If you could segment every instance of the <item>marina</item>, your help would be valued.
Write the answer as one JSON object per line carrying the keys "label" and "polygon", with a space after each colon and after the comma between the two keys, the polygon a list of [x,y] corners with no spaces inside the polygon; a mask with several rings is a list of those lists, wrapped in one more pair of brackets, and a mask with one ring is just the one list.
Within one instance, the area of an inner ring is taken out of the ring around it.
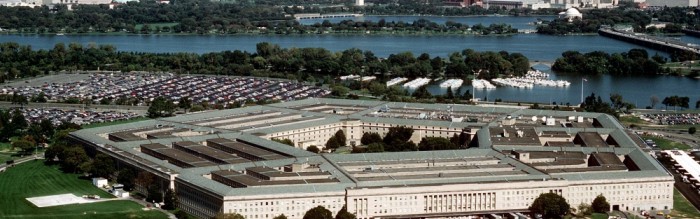
{"label": "marina", "polygon": [[474,79],[476,80],[472,80],[472,87],[475,89],[485,89],[489,90],[496,89],[496,86],[491,83],[487,80],[479,79]]}
{"label": "marina", "polygon": [[408,80],[408,78],[400,77],[396,78],[394,78],[391,80],[386,82],[386,86],[388,87],[403,83],[404,82]]}
{"label": "marina", "polygon": [[417,78],[403,85],[405,87],[406,87],[414,89],[428,84],[431,80],[432,79],[426,78]]}
{"label": "marina", "polygon": [[571,83],[565,80],[549,80],[549,75],[545,73],[536,70],[534,71],[530,71],[523,77],[500,78],[492,79],[495,84],[502,86],[506,86],[520,88],[533,88],[535,85],[549,87],[567,87],[571,85]]}
{"label": "marina", "polygon": [[440,87],[445,88],[449,88],[447,87],[454,89],[461,87],[463,83],[463,80],[461,79],[448,79],[440,84]]}

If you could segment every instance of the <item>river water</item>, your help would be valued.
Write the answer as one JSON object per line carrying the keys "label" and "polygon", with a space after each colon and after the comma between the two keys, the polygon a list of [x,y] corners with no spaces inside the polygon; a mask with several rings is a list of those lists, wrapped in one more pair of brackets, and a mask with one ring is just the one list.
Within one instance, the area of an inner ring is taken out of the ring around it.
{"label": "river water", "polygon": [[[450,35],[431,36],[421,35],[328,35],[238,35],[218,36],[180,35],[68,35],[64,36],[46,35],[0,35],[0,42],[16,42],[30,45],[35,49],[50,49],[57,43],[68,43],[75,42],[84,44],[93,43],[114,45],[119,51],[153,52],[162,52],[166,53],[179,52],[204,53],[228,50],[243,50],[255,53],[255,45],[260,42],[271,42],[285,48],[296,47],[319,47],[334,51],[340,51],[351,48],[373,51],[377,56],[385,57],[391,54],[407,51],[413,52],[417,56],[422,53],[444,57],[453,52],[458,52],[467,48],[479,51],[504,51],[522,53],[532,61],[554,61],[564,52],[568,50],[587,52],[599,50],[611,53],[625,52],[633,48],[643,48],[636,45],[595,35],[567,36],[553,36],[534,34],[521,34],[510,36],[472,36]],[[666,76],[625,77],[621,76],[600,75],[589,76],[583,86],[583,94],[587,96],[594,92],[607,100],[610,93],[619,93],[628,101],[641,108],[650,105],[650,96],[655,95],[662,99],[668,95],[690,96],[692,106],[700,97],[700,80],[682,77]],[[503,87],[489,91],[476,91],[476,97],[491,100],[498,98],[508,101],[521,101],[547,103],[552,102],[578,104],[581,99],[581,76],[552,73],[552,78],[572,81],[571,87],[563,88],[536,87],[532,89],[522,89]],[[486,25],[494,23],[507,23],[518,29],[535,29],[529,24],[539,19],[551,19],[551,17],[428,17],[404,16],[364,16],[356,20],[378,20],[411,22],[416,19],[423,18],[439,23],[443,23],[449,20],[473,25],[479,23]],[[690,43],[700,44],[700,38],[681,36],[680,40]],[[428,87],[433,94],[441,94],[446,91],[435,84]],[[321,20],[302,20],[303,23],[323,22]],[[665,55],[665,53],[648,49],[650,55],[657,53]],[[466,83],[462,90],[471,89]]]}

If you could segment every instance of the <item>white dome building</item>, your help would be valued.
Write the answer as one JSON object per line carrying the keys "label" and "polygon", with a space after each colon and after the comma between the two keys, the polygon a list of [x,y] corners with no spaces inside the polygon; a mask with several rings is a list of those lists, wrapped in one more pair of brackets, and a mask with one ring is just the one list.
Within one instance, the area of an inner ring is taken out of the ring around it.
{"label": "white dome building", "polygon": [[559,13],[559,17],[568,19],[570,22],[577,18],[580,19],[582,19],[582,13],[577,9],[572,7],[568,9],[564,12]]}

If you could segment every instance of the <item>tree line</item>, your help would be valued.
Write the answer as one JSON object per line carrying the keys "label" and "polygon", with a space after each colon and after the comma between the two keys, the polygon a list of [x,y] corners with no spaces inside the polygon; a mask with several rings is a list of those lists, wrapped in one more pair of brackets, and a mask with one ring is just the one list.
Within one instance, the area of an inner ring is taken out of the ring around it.
{"label": "tree line", "polygon": [[302,81],[317,82],[316,77],[327,77],[326,84],[332,77],[350,74],[373,74],[379,77],[440,77],[444,75],[450,77],[465,77],[480,71],[479,78],[494,78],[501,74],[512,75],[524,75],[529,67],[529,60],[520,53],[497,52],[478,52],[468,49],[458,53],[451,54],[448,60],[424,53],[417,57],[411,52],[392,54],[386,59],[377,57],[372,52],[355,49],[349,49],[339,52],[334,52],[321,48],[280,48],[279,45],[264,42],[256,45],[256,53],[238,50],[200,54],[186,53],[150,53],[117,51],[114,46],[90,44],[86,45],[72,43],[67,46],[61,42],[49,50],[32,50],[31,46],[14,43],[0,43],[0,72],[5,72],[0,77],[0,82],[17,78],[32,77],[57,71],[97,70],[130,72],[135,71],[164,72],[248,76],[270,76]]}
{"label": "tree line", "polygon": [[645,32],[647,26],[651,21],[651,16],[646,12],[639,10],[631,10],[627,7],[619,7],[614,9],[602,9],[586,10],[582,11],[583,19],[575,19],[571,22],[565,18],[555,19],[537,27],[537,32],[542,34],[555,35],[575,34],[586,33],[596,33],[600,27],[604,25],[611,26],[618,24],[630,24],[635,31],[640,32]]}
{"label": "tree line", "polygon": [[567,51],[562,53],[562,57],[557,59],[552,67],[552,70],[560,72],[584,74],[600,74],[623,75],[655,75],[662,72],[661,64],[666,63],[666,59],[657,54],[650,58],[646,50],[642,49],[632,49],[625,53],[615,53],[611,54],[601,51],[596,51],[583,54],[577,51]]}
{"label": "tree line", "polygon": [[458,134],[454,134],[451,138],[435,137],[423,137],[418,145],[410,140],[414,130],[412,128],[404,126],[397,126],[395,127],[390,127],[384,137],[375,132],[370,132],[364,133],[361,139],[361,143],[365,147],[353,147],[353,153],[366,153],[389,152],[412,151],[452,150],[467,148],[470,143],[470,136],[465,132]]}
{"label": "tree line", "polygon": [[479,7],[443,7],[442,1],[432,0],[428,5],[423,1],[414,1],[386,2],[378,1],[374,4],[362,7],[353,6],[353,1],[345,1],[346,5],[337,6],[337,2],[323,2],[330,4],[326,6],[316,4],[315,1],[304,2],[284,1],[229,1],[189,0],[175,0],[168,4],[159,4],[154,1],[139,1],[116,5],[113,9],[106,5],[75,5],[71,11],[64,4],[53,7],[44,6],[32,8],[26,7],[0,7],[0,28],[10,29],[25,33],[107,33],[114,32],[137,33],[156,33],[160,32],[205,34],[214,33],[229,33],[250,32],[263,28],[267,29],[302,26],[289,15],[300,13],[356,13],[386,15],[401,15],[410,14],[455,16],[497,14],[527,15],[534,14],[554,14],[556,10],[540,10],[518,9],[509,11],[496,7],[486,9]]}

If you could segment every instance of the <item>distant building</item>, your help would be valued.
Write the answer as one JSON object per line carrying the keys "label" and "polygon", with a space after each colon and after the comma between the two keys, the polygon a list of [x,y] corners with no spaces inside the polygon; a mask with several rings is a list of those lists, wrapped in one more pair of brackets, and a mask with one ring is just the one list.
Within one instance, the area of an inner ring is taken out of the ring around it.
{"label": "distant building", "polygon": [[651,7],[697,7],[698,5],[698,0],[646,0],[647,5]]}
{"label": "distant building", "polygon": [[473,6],[479,6],[481,7],[483,5],[482,0],[445,0],[444,3],[445,5],[452,6],[466,7]]}
{"label": "distant building", "polygon": [[578,9],[574,8],[570,8],[563,12],[559,13],[559,17],[568,19],[569,21],[570,22],[576,19],[584,19],[581,17],[583,17],[582,13],[579,12]]}
{"label": "distant building", "polygon": [[32,7],[40,6],[33,3],[25,2],[17,0],[12,0],[10,1],[0,1],[0,6],[11,7]]}
{"label": "distant building", "polygon": [[485,8],[497,7],[498,8],[504,8],[507,10],[521,8],[524,6],[523,2],[519,0],[487,0],[484,2]]}
{"label": "distant building", "polygon": [[359,6],[364,6],[365,5],[364,0],[356,0],[356,4],[354,5]]}

